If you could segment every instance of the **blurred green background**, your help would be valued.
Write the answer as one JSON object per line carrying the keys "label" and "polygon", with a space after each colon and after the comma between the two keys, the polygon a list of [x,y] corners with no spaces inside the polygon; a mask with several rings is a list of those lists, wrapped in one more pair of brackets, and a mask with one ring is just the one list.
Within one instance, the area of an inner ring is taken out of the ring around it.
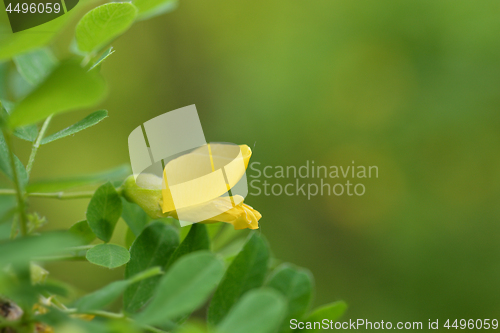
{"label": "blurred green background", "polygon": [[[264,165],[303,165],[308,160],[323,165],[377,165],[380,178],[365,181],[365,196],[318,196],[308,200],[302,196],[249,196],[245,202],[262,212],[261,229],[278,258],[309,268],[315,274],[317,289],[315,305],[343,298],[350,306],[345,318],[394,321],[494,318],[500,313],[500,154],[500,3],[496,1],[330,1],[213,1],[191,0],[182,2],[175,12],[138,24],[113,44],[116,51],[101,67],[110,87],[109,97],[100,107],[109,110],[109,118],[87,131],[43,147],[34,166],[33,178],[46,178],[87,172],[95,172],[128,162],[127,135],[141,123],[165,112],[196,103],[207,140],[255,145],[253,159]],[[84,218],[87,200],[58,202],[38,198],[31,207],[46,215],[53,228],[67,227]],[[82,263],[57,266],[54,275],[68,281],[78,279],[78,287],[91,291],[122,274]],[[58,130],[86,116],[88,109],[57,117],[48,132]],[[73,26],[55,43],[58,54],[65,54]],[[18,141],[22,159],[26,162],[30,147]],[[286,179],[270,181],[288,183]]]}

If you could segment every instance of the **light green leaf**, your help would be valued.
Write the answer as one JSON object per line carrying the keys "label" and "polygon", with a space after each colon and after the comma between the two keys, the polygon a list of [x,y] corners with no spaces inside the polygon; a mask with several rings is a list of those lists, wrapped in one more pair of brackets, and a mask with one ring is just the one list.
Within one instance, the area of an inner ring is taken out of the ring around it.
{"label": "light green leaf", "polygon": [[66,14],[44,24],[27,30],[18,32],[13,34],[9,27],[5,24],[0,24],[0,61],[6,60],[15,56],[43,46],[49,43],[58,32],[62,30],[70,15]]}
{"label": "light green leaf", "polygon": [[100,64],[112,54],[116,51],[112,49],[114,48],[112,47],[111,47],[105,51],[104,52],[94,64],[90,67],[89,71],[100,65]]}
{"label": "light green leaf", "polygon": [[178,0],[134,0],[133,3],[138,9],[138,20],[143,20],[151,18],[159,15],[164,14],[173,10],[178,6]]}
{"label": "light green leaf", "polygon": [[[179,244],[179,240],[177,232],[172,227],[160,222],[153,222],[142,231],[133,244],[130,250],[131,255],[131,259],[126,268],[125,273],[126,278],[133,276],[154,266],[165,267],[175,249]],[[124,310],[130,313],[134,313],[138,311],[150,300],[159,281],[159,277],[154,277],[129,286],[125,292],[124,297]]]}
{"label": "light green leaf", "polygon": [[9,118],[9,123],[12,128],[35,123],[47,117],[51,114],[56,114],[80,108],[90,107],[103,99],[106,93],[106,86],[102,76],[96,71],[88,72],[84,69],[75,61],[67,61],[62,63],[39,85],[20,102],[14,108]]}
{"label": "light green leaf", "polygon": [[114,182],[115,181],[121,181],[131,173],[129,164],[125,164],[118,167],[102,172],[91,174],[51,180],[44,180],[32,182],[27,188],[27,192],[31,193],[36,192],[55,192],[78,187],[91,185],[106,181]]}
{"label": "light green leaf", "polygon": [[110,240],[117,222],[120,217],[122,209],[122,203],[120,197],[112,184],[108,182],[98,188],[95,192],[89,203],[87,210],[87,220],[91,229],[97,237],[106,242]]}
{"label": "light green leaf", "polygon": [[127,280],[117,281],[110,284],[99,290],[85,296],[78,300],[75,307],[81,312],[86,312],[99,310],[105,308],[119,297],[129,285],[151,277],[162,274],[162,270],[158,267],[154,267],[135,276]]}
{"label": "light green leaf", "polygon": [[62,130],[44,138],[41,143],[43,145],[51,142],[77,133],[83,130],[95,125],[108,116],[108,110],[100,110],[92,113],[83,119],[72,125]]}
{"label": "light green leaf", "polygon": [[32,236],[19,238],[15,240],[3,242],[0,243],[0,253],[4,254],[0,256],[0,267],[9,264],[26,263],[36,257],[40,257],[59,254],[63,252],[66,248],[80,245],[80,242],[72,235],[66,232],[49,232],[39,236]]}
{"label": "light green leaf", "polygon": [[167,320],[171,320],[190,313],[200,307],[207,299],[222,277],[224,270],[224,266],[221,260],[215,257],[215,255],[207,251],[203,251],[187,255],[177,261],[166,274],[162,277],[157,289],[151,302],[142,313],[137,316],[137,320],[140,322],[153,325],[163,323]]}
{"label": "light green leaf", "polygon": [[[347,304],[342,301],[338,301],[320,307],[314,310],[304,321],[313,322],[317,321],[321,321],[324,319],[335,322],[343,315],[347,308]],[[323,330],[317,329],[315,330],[306,330],[309,332],[319,332]]]}
{"label": "light green leaf", "polygon": [[248,292],[234,307],[224,319],[217,328],[217,332],[222,333],[274,333],[282,323],[287,310],[286,302],[282,295],[271,289],[263,288],[265,289],[256,290]]}
{"label": "light green leaf", "polygon": [[17,137],[24,140],[31,142],[35,141],[38,135],[38,129],[36,125],[28,125],[23,127],[19,127],[15,129],[13,134]]}
{"label": "light green leaf", "polygon": [[266,241],[256,233],[252,234],[242,250],[233,261],[229,267],[222,281],[216,291],[208,309],[208,320],[210,324],[215,325],[219,323],[227,314],[231,308],[243,294],[252,289],[262,286],[264,279],[266,275],[269,257],[269,249]]}
{"label": "light green leaf", "polygon": [[[34,142],[36,139],[38,135],[38,129],[36,125],[30,125],[23,127],[19,127],[14,130],[14,135],[17,137],[30,142]],[[7,114],[11,112],[11,111],[14,107],[14,103],[6,100],[5,99],[1,99],[1,103]]]}
{"label": "light green leaf", "polygon": [[177,261],[181,257],[190,253],[202,250],[209,250],[210,246],[210,240],[208,234],[207,228],[205,224],[196,223],[191,226],[190,231],[186,237],[170,258],[167,268]]}
{"label": "light green leaf", "polygon": [[133,203],[128,202],[127,200],[122,198],[122,204],[123,208],[121,218],[126,222],[130,229],[136,237],[140,235],[149,221],[149,218],[145,212],[137,205]]}
{"label": "light green leaf", "polygon": [[[286,299],[288,303],[288,311],[286,317],[288,319],[296,318],[301,318],[308,309],[312,299],[313,293],[313,279],[312,275],[308,270],[294,267],[289,264],[283,264],[277,267],[265,285],[276,290],[282,294]],[[291,329],[286,321],[281,329],[281,332],[287,332]]]}
{"label": "light green leaf", "polygon": [[16,65],[18,71],[28,83],[35,86],[41,82],[50,74],[57,64],[57,59],[48,48],[43,48],[27,53],[22,54],[14,57],[14,62]]}
{"label": "light green leaf", "polygon": [[81,239],[84,244],[89,244],[96,239],[96,236],[91,229],[87,221],[88,220],[84,220],[74,224],[74,225],[70,227],[69,232]]}
{"label": "light green leaf", "polygon": [[99,244],[92,248],[87,251],[86,257],[88,261],[96,265],[103,266],[111,269],[119,267],[126,264],[130,259],[130,253],[123,247],[113,244]]}
{"label": "light green leaf", "polygon": [[[12,171],[10,156],[9,151],[2,132],[0,132],[0,170],[5,174],[14,182],[14,175]],[[20,182],[23,187],[27,184],[28,178],[25,167],[19,159],[14,155],[15,168],[19,177]]]}
{"label": "light green leaf", "polygon": [[79,50],[86,53],[91,53],[96,52],[127,30],[133,23],[137,15],[137,8],[130,3],[124,2],[121,3],[117,2],[102,5],[90,11],[81,19],[76,28],[75,35],[77,45]]}

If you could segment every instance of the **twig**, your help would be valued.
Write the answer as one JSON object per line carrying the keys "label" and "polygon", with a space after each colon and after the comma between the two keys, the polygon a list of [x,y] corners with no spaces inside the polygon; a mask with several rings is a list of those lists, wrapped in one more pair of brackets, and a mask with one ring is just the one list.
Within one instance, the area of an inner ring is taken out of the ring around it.
{"label": "twig", "polygon": [[[94,191],[69,192],[68,192],[62,192],[38,193],[27,193],[26,195],[30,197],[52,198],[64,200],[69,199],[73,199],[90,198],[94,195]],[[16,191],[11,189],[0,189],[0,195],[16,195]]]}
{"label": "twig", "polygon": [[15,159],[13,151],[12,138],[11,139],[12,133],[11,131],[5,131],[5,140],[9,150],[10,162],[15,186],[15,190],[13,194],[15,194],[17,198],[18,204],[17,208],[19,213],[20,227],[21,234],[24,236],[27,234],[27,226],[28,220],[26,214],[24,197],[23,192],[16,166]]}
{"label": "twig", "polygon": [[31,152],[28,163],[26,167],[27,175],[29,180],[30,175],[37,152],[42,140],[49,125],[52,119],[53,115],[49,115],[51,116],[48,116],[43,124],[41,129],[38,135],[36,140],[33,144]]}
{"label": "twig", "polygon": [[149,325],[146,325],[138,323],[132,319],[127,317],[122,313],[115,313],[104,311],[96,311],[80,312],[79,313],[77,309],[67,309],[65,312],[69,314],[78,314],[93,315],[99,317],[111,319],[122,319],[124,318],[129,321],[138,325],[142,328],[148,331],[155,333],[168,333],[168,332]]}

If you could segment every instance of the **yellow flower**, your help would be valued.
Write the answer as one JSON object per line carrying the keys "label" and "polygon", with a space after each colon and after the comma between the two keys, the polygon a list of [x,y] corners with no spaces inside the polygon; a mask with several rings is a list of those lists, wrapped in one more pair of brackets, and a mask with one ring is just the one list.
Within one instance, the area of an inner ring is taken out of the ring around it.
{"label": "yellow flower", "polygon": [[[229,189],[233,188],[243,176],[248,165],[251,154],[251,149],[245,145],[238,146],[226,144],[208,144],[168,162],[165,168],[163,179],[151,174],[143,174],[137,177],[137,180],[131,175],[122,186],[122,195],[128,200],[137,204],[143,208],[147,214],[153,218],[167,217],[169,216],[187,221],[205,223],[227,222],[233,225],[235,229],[258,229],[258,221],[262,217],[260,213],[249,206],[243,203],[243,197],[235,193],[231,196],[223,196]],[[215,170],[219,171],[224,167],[224,173],[215,174]],[[171,192],[175,192],[175,203]],[[170,187],[166,178],[171,182]]]}

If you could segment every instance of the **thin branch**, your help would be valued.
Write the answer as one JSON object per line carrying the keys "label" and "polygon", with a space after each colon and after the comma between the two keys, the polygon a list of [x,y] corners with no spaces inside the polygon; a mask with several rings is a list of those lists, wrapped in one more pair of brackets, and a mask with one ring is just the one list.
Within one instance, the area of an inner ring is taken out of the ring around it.
{"label": "thin branch", "polygon": [[168,332],[149,325],[146,325],[135,322],[133,319],[127,317],[122,313],[115,313],[104,311],[98,311],[80,312],[79,313],[77,309],[67,309],[65,312],[69,314],[78,314],[93,315],[99,317],[111,319],[125,319],[140,326],[142,328],[150,332],[155,333],[168,333]]}
{"label": "thin branch", "polygon": [[[90,198],[94,195],[94,191],[69,192],[68,192],[62,192],[38,193],[27,193],[27,196],[31,197],[52,198],[64,200],[69,199],[73,199]],[[16,195],[16,191],[12,189],[0,189],[0,195]]]}
{"label": "thin branch", "polygon": [[53,115],[53,114],[49,116],[48,116],[43,124],[41,129],[36,140],[33,144],[32,149],[26,169],[28,178],[29,180],[30,175],[37,152],[42,140],[49,125],[52,119]]}
{"label": "thin branch", "polygon": [[13,176],[14,180],[15,188],[14,194],[16,195],[18,204],[17,206],[18,214],[19,212],[20,228],[21,233],[24,237],[27,233],[27,229],[28,219],[26,214],[25,203],[23,192],[23,188],[21,185],[15,162],[15,157],[13,151],[12,139],[12,135],[11,131],[5,131],[5,140],[9,150],[10,162]]}

